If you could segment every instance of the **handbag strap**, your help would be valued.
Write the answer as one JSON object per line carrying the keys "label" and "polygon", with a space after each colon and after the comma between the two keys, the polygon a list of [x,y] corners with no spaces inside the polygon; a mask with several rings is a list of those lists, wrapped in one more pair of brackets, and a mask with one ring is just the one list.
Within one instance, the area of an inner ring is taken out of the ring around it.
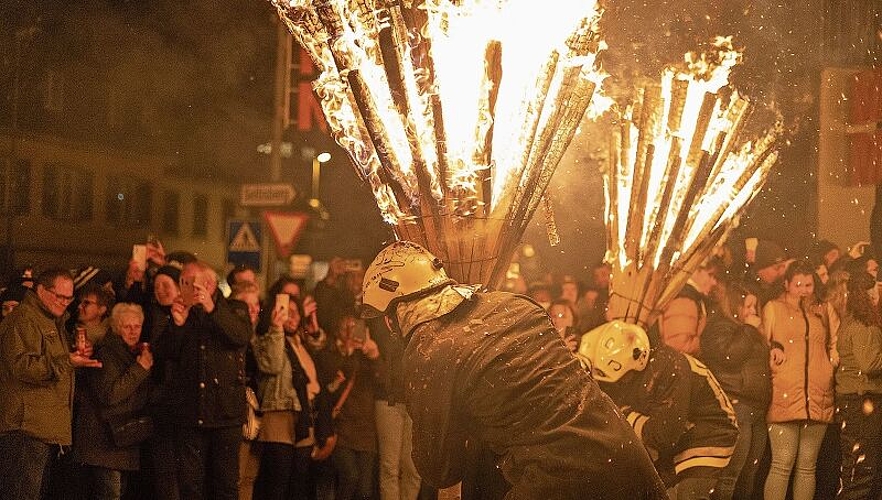
{"label": "handbag strap", "polygon": [[357,376],[357,372],[354,372],[352,376],[349,380],[340,397],[334,407],[333,406],[332,415],[336,417],[340,412],[343,406],[347,399],[350,394],[355,382]]}

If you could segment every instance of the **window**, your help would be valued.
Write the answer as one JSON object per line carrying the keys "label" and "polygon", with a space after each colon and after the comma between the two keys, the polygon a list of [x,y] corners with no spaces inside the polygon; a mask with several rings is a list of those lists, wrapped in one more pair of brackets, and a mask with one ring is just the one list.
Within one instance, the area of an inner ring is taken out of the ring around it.
{"label": "window", "polygon": [[179,232],[180,198],[179,192],[168,190],[163,194],[162,219],[162,226],[164,234],[177,235]]}
{"label": "window", "polygon": [[91,220],[93,212],[93,174],[84,169],[59,163],[49,163],[44,166],[43,175],[42,210],[44,216],[53,219],[77,222]]}
{"label": "window", "polygon": [[222,209],[220,221],[221,229],[219,233],[222,241],[225,241],[227,230],[227,223],[228,219],[234,218],[236,214],[236,202],[227,198],[222,201]]}
{"label": "window", "polygon": [[65,104],[65,98],[64,77],[53,69],[47,69],[43,79],[43,88],[42,103],[45,110],[52,112],[60,112],[64,110]]}
{"label": "window", "polygon": [[197,194],[194,198],[193,223],[192,230],[193,236],[207,236],[208,201],[207,197],[205,195]]}
{"label": "window", "polygon": [[[27,215],[30,211],[31,164],[26,160],[19,160],[11,171],[9,199],[11,200],[12,212],[13,215]],[[7,168],[10,162],[0,163],[0,214],[7,214],[6,190],[7,180]]]}
{"label": "window", "polygon": [[152,201],[152,187],[150,183],[138,179],[110,176],[107,181],[105,196],[107,222],[113,225],[120,226],[149,227],[151,221]]}

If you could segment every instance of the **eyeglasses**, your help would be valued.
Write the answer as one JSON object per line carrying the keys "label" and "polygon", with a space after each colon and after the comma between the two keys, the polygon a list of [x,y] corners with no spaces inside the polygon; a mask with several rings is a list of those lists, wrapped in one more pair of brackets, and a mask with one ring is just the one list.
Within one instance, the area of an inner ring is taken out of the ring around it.
{"label": "eyeglasses", "polygon": [[93,300],[85,299],[80,302],[80,306],[83,307],[87,307],[90,305],[95,305],[99,304],[97,302]]}
{"label": "eyeglasses", "polygon": [[46,288],[47,292],[48,291],[54,295],[57,300],[61,302],[68,303],[68,304],[74,300],[74,296],[68,296],[57,293],[51,288]]}

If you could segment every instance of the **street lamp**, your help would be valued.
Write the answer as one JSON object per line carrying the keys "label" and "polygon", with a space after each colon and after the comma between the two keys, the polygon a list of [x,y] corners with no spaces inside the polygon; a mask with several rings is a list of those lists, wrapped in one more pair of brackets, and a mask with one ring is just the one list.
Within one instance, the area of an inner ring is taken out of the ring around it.
{"label": "street lamp", "polygon": [[319,199],[320,171],[321,164],[327,162],[332,158],[329,152],[322,152],[315,156],[312,161],[312,174],[311,199],[308,201],[310,206],[317,210],[321,210],[321,203]]}

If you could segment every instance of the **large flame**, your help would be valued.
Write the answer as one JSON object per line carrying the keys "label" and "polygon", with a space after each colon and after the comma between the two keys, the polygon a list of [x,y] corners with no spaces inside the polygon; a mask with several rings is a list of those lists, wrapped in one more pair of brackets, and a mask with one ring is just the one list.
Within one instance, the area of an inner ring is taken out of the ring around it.
{"label": "large flame", "polygon": [[595,68],[595,56],[603,46],[596,31],[600,12],[594,0],[557,0],[552,8],[524,0],[272,0],[293,36],[308,51],[321,73],[313,85],[336,141],[348,151],[359,175],[370,183],[385,221],[394,224],[397,237],[420,242],[446,261],[449,272],[460,281],[498,285],[527,224],[541,202],[549,181],[603,77]]}
{"label": "large flame", "polygon": [[612,161],[605,178],[607,225],[607,260],[612,266],[611,293],[608,312],[611,319],[622,319],[647,326],[658,312],[678,293],[690,276],[734,226],[735,218],[758,192],[777,158],[777,140],[782,132],[780,122],[769,130],[762,130],[753,142],[745,139],[761,120],[751,120],[751,103],[728,86],[729,71],[740,59],[729,38],[717,38],[713,49],[700,55],[687,54],[685,66],[666,68],[659,84],[640,89],[634,103],[626,109],[614,138]]}

